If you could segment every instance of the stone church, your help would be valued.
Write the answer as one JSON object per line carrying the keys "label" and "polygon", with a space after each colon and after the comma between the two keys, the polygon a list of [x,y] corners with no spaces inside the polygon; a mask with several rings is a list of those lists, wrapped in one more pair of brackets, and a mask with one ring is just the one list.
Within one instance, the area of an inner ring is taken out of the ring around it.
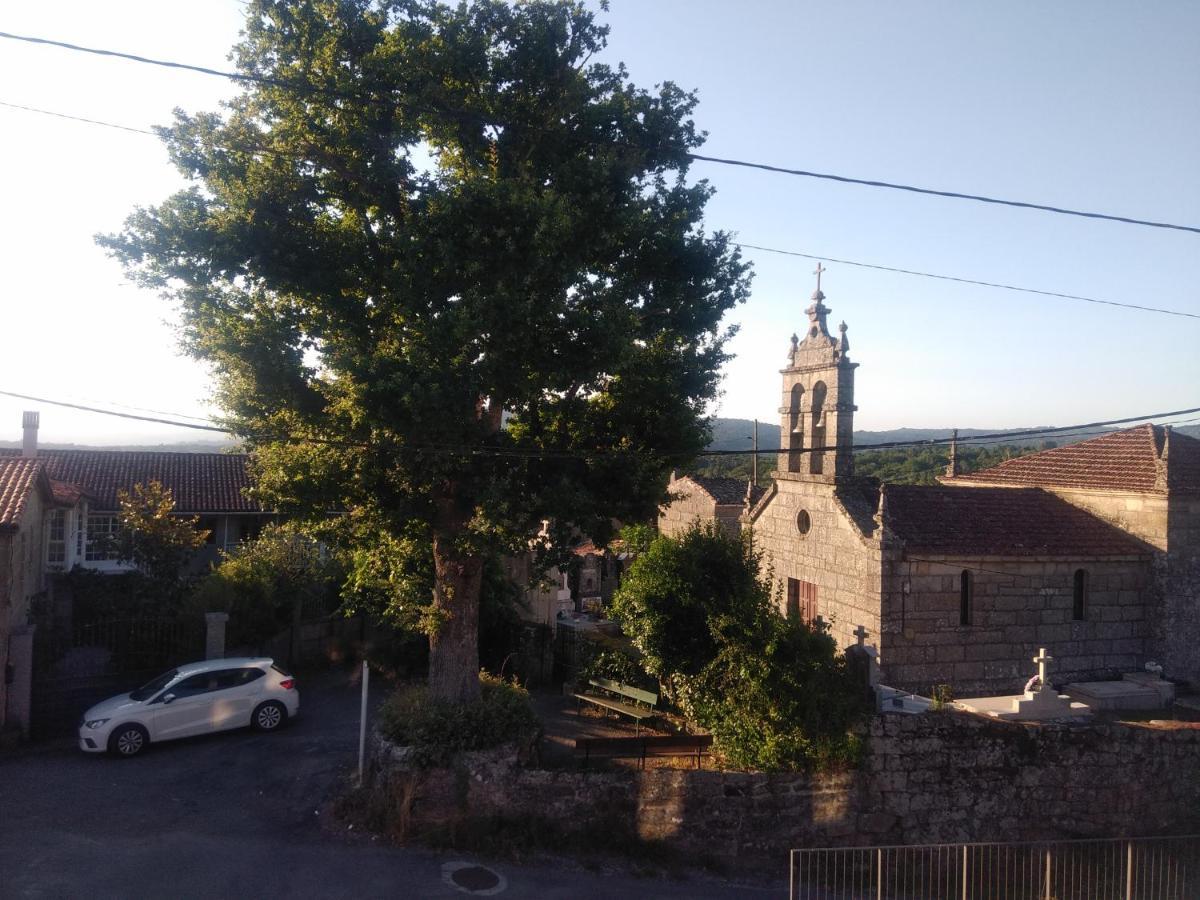
{"label": "stone church", "polygon": [[697,520],[716,519],[728,530],[746,530],[774,569],[784,614],[825,620],[842,646],[852,644],[860,628],[878,651],[884,683],[926,695],[934,684],[950,683],[956,695],[1018,693],[1033,670],[1030,660],[1043,646],[1054,656],[1053,683],[1109,677],[1158,661],[1168,677],[1200,683],[1200,441],[1148,424],[1003,462],[988,470],[960,474],[951,448],[951,464],[937,486],[890,485],[854,475],[853,432],[855,361],[851,363],[845,323],[832,335],[818,277],[803,338],[793,335],[782,375],[781,448],[775,480],[763,490],[732,479],[682,477],[671,482],[673,500],[660,517],[660,530],[671,534]]}

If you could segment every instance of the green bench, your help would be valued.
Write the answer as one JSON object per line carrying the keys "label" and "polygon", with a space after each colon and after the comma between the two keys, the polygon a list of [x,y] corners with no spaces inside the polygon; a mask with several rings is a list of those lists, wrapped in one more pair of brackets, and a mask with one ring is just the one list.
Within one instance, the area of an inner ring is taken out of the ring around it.
{"label": "green bench", "polygon": [[667,735],[660,736],[605,738],[580,738],[575,741],[575,754],[583,754],[585,767],[593,756],[615,758],[639,758],[641,768],[645,769],[645,762],[648,757],[671,757],[688,756],[693,758],[697,769],[701,768],[701,759],[711,748],[713,741],[712,735]]}
{"label": "green bench", "polygon": [[588,684],[602,693],[576,693],[572,695],[579,701],[580,710],[585,702],[619,714],[629,716],[635,720],[635,735],[640,734],[640,726],[643,720],[655,718],[656,712],[655,707],[659,699],[656,694],[628,685],[607,679],[597,678],[589,680]]}

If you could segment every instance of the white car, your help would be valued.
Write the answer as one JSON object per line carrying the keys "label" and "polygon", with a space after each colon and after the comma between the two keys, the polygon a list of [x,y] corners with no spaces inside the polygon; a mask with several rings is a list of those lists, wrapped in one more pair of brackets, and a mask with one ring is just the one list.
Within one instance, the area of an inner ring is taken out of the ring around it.
{"label": "white car", "polygon": [[122,757],[133,757],[151,743],[248,726],[264,731],[274,731],[299,712],[299,696],[294,678],[267,658],[232,658],[192,663],[170,670],[132,692],[113,697],[94,706],[85,713],[79,727],[79,747],[86,752],[109,752]]}

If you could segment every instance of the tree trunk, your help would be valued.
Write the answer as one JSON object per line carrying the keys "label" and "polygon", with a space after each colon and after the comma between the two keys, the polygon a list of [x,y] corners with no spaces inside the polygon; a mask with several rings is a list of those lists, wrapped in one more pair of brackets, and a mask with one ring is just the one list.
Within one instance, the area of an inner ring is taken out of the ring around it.
{"label": "tree trunk", "polygon": [[480,696],[478,638],[479,604],[483,563],[481,558],[462,554],[454,549],[452,537],[440,533],[434,540],[435,583],[434,588],[434,608],[443,613],[443,620],[430,638],[430,659],[429,684],[431,695],[438,699],[462,702],[474,700]]}

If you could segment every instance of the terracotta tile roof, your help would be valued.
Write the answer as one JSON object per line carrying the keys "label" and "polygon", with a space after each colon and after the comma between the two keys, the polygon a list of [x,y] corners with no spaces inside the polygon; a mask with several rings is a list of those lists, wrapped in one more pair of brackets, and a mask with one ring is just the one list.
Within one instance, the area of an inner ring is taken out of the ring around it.
{"label": "terracotta tile roof", "polygon": [[1052,494],[1037,488],[966,488],[908,485],[887,485],[884,524],[904,541],[905,551],[965,556],[1031,556],[1040,555],[1087,557],[1144,554],[1148,549],[1129,534]]}
{"label": "terracotta tile roof", "polygon": [[18,457],[12,458],[0,458],[0,530],[10,530],[18,528],[30,495],[35,489],[40,479],[44,479],[44,471],[40,461],[36,459]]}
{"label": "terracotta tile roof", "polygon": [[1145,493],[1164,493],[1168,484],[1175,490],[1200,490],[1200,441],[1173,431],[1170,436],[1165,478],[1160,478],[1160,457],[1165,439],[1164,428],[1147,424],[1090,439],[1085,441],[1008,460],[990,468],[945,479],[944,483],[981,484],[1117,490]]}
{"label": "terracotta tile roof", "polygon": [[[707,494],[719,505],[743,505],[749,481],[743,479],[718,477],[685,476]],[[765,488],[758,486],[753,488],[751,499],[752,506],[765,492]]]}
{"label": "terracotta tile roof", "polygon": [[[136,484],[157,480],[172,491],[178,513],[250,513],[263,511],[259,505],[247,499],[243,492],[250,487],[246,456],[230,454],[89,450],[39,450],[37,460],[43,464],[51,480],[75,484],[92,498],[92,509],[100,511],[118,510],[117,492],[121,489],[129,490]],[[19,454],[19,450],[0,449],[0,460]]]}

